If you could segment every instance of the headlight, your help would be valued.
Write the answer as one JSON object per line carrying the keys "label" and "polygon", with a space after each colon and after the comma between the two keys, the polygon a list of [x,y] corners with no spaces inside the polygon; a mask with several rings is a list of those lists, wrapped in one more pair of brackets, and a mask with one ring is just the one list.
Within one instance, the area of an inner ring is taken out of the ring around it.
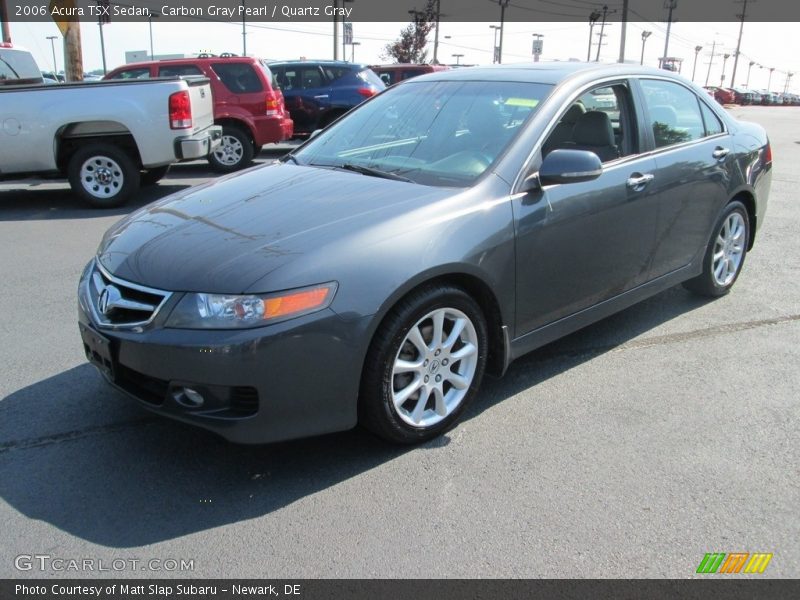
{"label": "headlight", "polygon": [[338,285],[334,282],[281,292],[261,295],[239,295],[188,293],[183,297],[167,319],[166,327],[193,329],[231,329],[259,327],[282,321],[321,310],[329,306],[333,299]]}

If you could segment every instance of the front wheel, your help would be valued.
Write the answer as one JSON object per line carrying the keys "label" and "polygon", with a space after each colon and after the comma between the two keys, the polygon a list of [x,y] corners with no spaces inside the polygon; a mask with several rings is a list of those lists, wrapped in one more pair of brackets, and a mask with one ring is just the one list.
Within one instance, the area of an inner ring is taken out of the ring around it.
{"label": "front wheel", "polygon": [[733,286],[740,273],[743,266],[750,237],[750,226],[748,213],[744,205],[738,201],[733,201],[725,207],[714,229],[703,259],[703,272],[698,276],[683,283],[686,289],[703,296],[717,297],[727,294]]}
{"label": "front wheel", "polygon": [[140,182],[139,168],[125,151],[114,145],[103,143],[91,143],[77,149],[68,163],[67,174],[72,190],[79,196],[95,208],[110,208],[120,206],[138,189]]}
{"label": "front wheel", "polygon": [[359,403],[360,423],[387,441],[408,444],[422,442],[437,436],[454,426],[468,404],[476,394],[485,369],[488,346],[487,326],[480,306],[461,289],[446,284],[425,287],[400,302],[387,317],[372,342],[366,362]]}
{"label": "front wheel", "polygon": [[220,145],[208,156],[208,161],[214,170],[225,173],[236,171],[247,166],[252,162],[254,154],[254,147],[247,133],[238,127],[232,126],[224,126]]}

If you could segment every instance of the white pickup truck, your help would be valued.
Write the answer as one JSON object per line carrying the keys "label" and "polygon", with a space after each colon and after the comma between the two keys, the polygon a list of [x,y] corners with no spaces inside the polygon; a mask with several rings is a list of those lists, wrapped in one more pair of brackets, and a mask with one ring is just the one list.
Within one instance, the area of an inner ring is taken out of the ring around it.
{"label": "white pickup truck", "polygon": [[0,47],[0,180],[18,179],[35,175],[66,176],[74,192],[95,207],[112,207],[122,205],[140,186],[154,183],[164,176],[172,163],[206,157],[221,141],[221,127],[214,125],[212,93],[207,79],[201,77],[45,85],[41,83],[41,74],[31,54],[3,43]]}

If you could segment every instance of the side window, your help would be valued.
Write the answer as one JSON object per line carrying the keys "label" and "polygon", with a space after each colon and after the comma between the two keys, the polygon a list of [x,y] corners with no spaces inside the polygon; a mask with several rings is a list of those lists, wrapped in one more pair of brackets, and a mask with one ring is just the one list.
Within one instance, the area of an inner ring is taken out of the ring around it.
{"label": "side window", "polygon": [[630,94],[627,86],[623,84],[616,84],[592,89],[581,95],[561,116],[542,147],[543,156],[556,149],[572,149],[593,151],[604,163],[638,152],[634,123],[631,112]]}
{"label": "side window", "polygon": [[233,93],[250,93],[263,91],[263,87],[261,82],[251,65],[243,63],[214,63],[211,67],[225,87]]}
{"label": "side window", "polygon": [[705,127],[701,113],[698,99],[693,92],[679,84],[667,81],[655,80],[640,80],[657,148],[688,142],[705,137]]}
{"label": "side window", "polygon": [[203,75],[201,69],[193,65],[175,65],[171,66],[161,66],[159,69],[159,77],[175,77],[188,76]]}
{"label": "side window", "polygon": [[722,133],[724,130],[723,126],[719,118],[715,115],[711,109],[702,102],[700,102],[701,110],[705,127],[705,135],[710,136]]}
{"label": "side window", "polygon": [[301,69],[301,75],[300,87],[303,89],[311,89],[318,88],[323,86],[323,80],[322,75],[319,69],[315,67]]}
{"label": "side window", "polygon": [[132,69],[120,72],[113,76],[112,79],[119,79],[123,80],[136,79],[146,79],[150,78],[150,68],[139,68],[137,69]]}
{"label": "side window", "polygon": [[386,86],[391,86],[394,82],[394,72],[386,71],[388,72],[382,72],[379,76]]}

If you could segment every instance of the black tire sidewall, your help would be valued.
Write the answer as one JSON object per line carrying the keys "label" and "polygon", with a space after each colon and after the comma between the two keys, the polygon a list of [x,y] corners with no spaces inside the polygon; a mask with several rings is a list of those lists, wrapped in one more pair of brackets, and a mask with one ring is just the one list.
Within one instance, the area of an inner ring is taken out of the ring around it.
{"label": "black tire sidewall", "polygon": [[[373,376],[365,378],[366,390],[362,390],[362,401],[370,404],[367,408],[372,414],[367,426],[380,436],[395,442],[410,444],[422,442],[437,436],[453,427],[476,394],[484,374],[488,350],[488,335],[486,322],[480,307],[473,299],[459,288],[437,286],[414,294],[395,308],[383,324],[370,351],[374,358],[368,372]],[[392,400],[392,369],[401,344],[412,327],[427,314],[439,308],[450,308],[459,310],[471,320],[477,334],[479,350],[478,364],[469,389],[459,406],[441,422],[429,427],[413,427],[402,420],[396,412]]]}
{"label": "black tire sidewall", "polygon": [[252,162],[255,152],[253,144],[248,134],[242,128],[235,126],[223,126],[223,136],[229,136],[234,137],[241,143],[243,150],[241,160],[233,165],[226,165],[219,162],[215,156],[213,150],[208,156],[208,162],[216,172],[228,173],[233,172],[244,168]]}
{"label": "black tire sidewall", "polygon": [[[95,208],[111,208],[123,205],[134,192],[140,187],[140,172],[133,160],[124,150],[111,144],[101,143],[89,143],[78,149],[73,155],[68,164],[67,171],[68,179],[73,192]],[[123,178],[123,184],[115,195],[108,198],[98,198],[88,192],[83,186],[80,173],[83,164],[93,156],[99,156],[106,157],[116,162],[121,167]]]}

